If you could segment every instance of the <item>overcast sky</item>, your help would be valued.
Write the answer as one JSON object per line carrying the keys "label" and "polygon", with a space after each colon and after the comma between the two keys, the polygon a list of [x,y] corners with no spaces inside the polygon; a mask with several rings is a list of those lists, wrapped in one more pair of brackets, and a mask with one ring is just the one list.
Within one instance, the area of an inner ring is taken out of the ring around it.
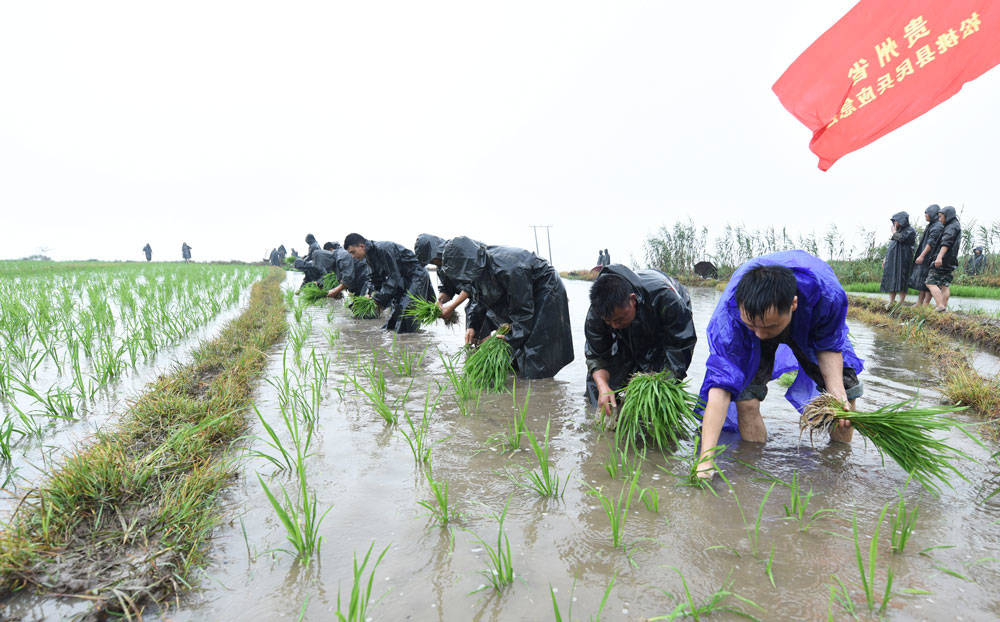
{"label": "overcast sky", "polygon": [[147,240],[157,259],[178,259],[182,240],[192,245],[195,259],[258,259],[279,243],[302,250],[304,234],[340,241],[350,231],[411,246],[418,232],[471,236],[486,242],[534,248],[531,224],[551,225],[554,262],[561,270],[591,266],[598,248],[609,247],[614,261],[640,258],[642,240],[659,226],[687,216],[716,230],[726,222],[786,226],[793,232],[824,229],[831,221],[851,232],[859,225],[883,230],[896,210],[918,214],[931,202],[965,207],[965,218],[1000,219],[997,209],[1000,73],[991,70],[933,111],[821,172],[808,146],[811,133],[782,107],[770,87],[793,60],[855,3],[841,0],[694,3],[654,2],[270,2],[48,2],[36,0],[0,5],[0,257],[21,257],[45,248],[54,259],[138,259]]}

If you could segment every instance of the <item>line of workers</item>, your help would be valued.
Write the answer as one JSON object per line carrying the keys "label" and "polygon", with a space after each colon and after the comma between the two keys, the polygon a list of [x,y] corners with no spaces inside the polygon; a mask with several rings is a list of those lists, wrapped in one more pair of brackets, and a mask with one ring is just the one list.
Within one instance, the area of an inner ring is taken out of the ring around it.
{"label": "line of workers", "polygon": [[[709,357],[700,393],[703,405],[702,455],[710,456],[723,430],[737,432],[746,441],[764,443],[767,435],[760,408],[769,381],[793,370],[798,372],[785,397],[800,411],[820,391],[830,392],[852,408],[864,388],[858,377],[864,366],[853,350],[846,325],[847,296],[829,265],[803,250],[772,253],[749,261],[735,271],[708,324]],[[405,312],[415,297],[436,301],[447,318],[466,300],[465,343],[478,344],[504,322],[512,328],[504,337],[512,348],[516,373],[526,379],[550,378],[574,359],[567,294],[560,276],[546,260],[527,250],[506,246],[491,246],[464,236],[446,240],[430,234],[419,234],[412,250],[394,242],[372,240],[353,232],[340,244],[327,242],[322,249],[311,234],[305,238],[310,252],[295,263],[307,282],[318,282],[328,272],[336,273],[339,283],[327,296],[339,297],[345,289],[358,296],[369,296],[390,315],[383,328],[402,333],[418,329]],[[585,320],[587,396],[612,428],[622,391],[632,373],[668,371],[679,380],[686,376],[697,339],[688,291],[676,279],[654,269],[634,270],[620,264],[602,265],[590,291],[590,306]],[[853,430],[848,424],[836,429],[830,439],[849,443]],[[440,284],[436,298],[426,265],[436,266]],[[701,466],[704,478],[714,475],[710,460]]]}

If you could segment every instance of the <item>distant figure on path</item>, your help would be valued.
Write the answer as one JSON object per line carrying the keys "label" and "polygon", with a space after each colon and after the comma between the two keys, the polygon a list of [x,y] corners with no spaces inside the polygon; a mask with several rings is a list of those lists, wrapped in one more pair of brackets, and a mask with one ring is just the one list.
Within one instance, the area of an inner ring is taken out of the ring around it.
{"label": "distant figure on path", "polygon": [[143,248],[142,250],[145,255],[146,259],[147,262],[151,261],[152,250],[150,245],[148,242]]}
{"label": "distant figure on path", "polygon": [[894,305],[898,292],[900,305],[904,302],[908,293],[910,276],[912,271],[916,236],[916,232],[909,223],[908,213],[903,211],[894,215],[890,221],[891,235],[888,245],[885,259],[883,261],[883,272],[880,289],[882,292],[890,294],[888,306]]}
{"label": "distant figure on path", "polygon": [[420,325],[412,318],[404,315],[414,296],[418,296],[428,300],[433,300],[434,294],[429,275],[425,267],[421,265],[412,251],[394,242],[368,240],[358,233],[351,233],[345,237],[344,248],[356,259],[367,261],[371,274],[372,292],[371,297],[381,308],[392,307],[389,319],[382,328],[399,333],[416,332]]}
{"label": "distant figure on path", "polygon": [[985,270],[985,257],[982,246],[977,246],[967,260],[965,268],[966,273],[970,275],[979,275]]}
{"label": "distant figure on path", "polygon": [[191,259],[191,253],[192,247],[185,242],[182,245],[182,257],[185,262],[189,262]]}
{"label": "distant figure on path", "polygon": [[922,234],[916,250],[918,254],[914,261],[914,266],[910,280],[910,287],[915,289],[919,292],[917,306],[928,304],[931,298],[930,293],[925,283],[931,261],[930,257],[940,237],[943,227],[940,223],[938,217],[940,210],[939,205],[933,204],[925,209],[925,219],[927,224]]}
{"label": "distant figure on path", "polygon": [[941,312],[946,311],[950,295],[950,285],[953,279],[955,269],[958,265],[958,260],[961,241],[961,228],[954,207],[949,206],[942,209],[938,216],[939,221],[943,227],[937,246],[933,252],[932,261],[925,283],[936,304],[936,311]]}
{"label": "distant figure on path", "polygon": [[599,249],[598,253],[598,257],[596,262],[595,267],[602,267],[605,265],[604,260],[604,251],[600,249]]}

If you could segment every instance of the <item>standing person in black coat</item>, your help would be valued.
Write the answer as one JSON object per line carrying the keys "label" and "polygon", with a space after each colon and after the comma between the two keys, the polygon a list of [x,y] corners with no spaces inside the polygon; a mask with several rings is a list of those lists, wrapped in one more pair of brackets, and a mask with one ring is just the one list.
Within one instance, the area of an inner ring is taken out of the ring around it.
{"label": "standing person in black coat", "polygon": [[931,254],[936,247],[943,228],[939,221],[938,216],[941,208],[935,204],[925,209],[925,219],[927,224],[922,234],[916,250],[918,254],[914,261],[914,265],[910,280],[910,286],[919,292],[917,306],[928,304],[932,298],[925,282],[932,261]]}
{"label": "standing person in black coat", "polygon": [[368,240],[358,233],[352,233],[345,237],[344,247],[355,259],[366,260],[371,271],[372,292],[371,297],[380,308],[392,307],[391,315],[383,328],[399,333],[414,332],[419,329],[419,325],[413,318],[405,316],[405,312],[411,303],[413,297],[418,296],[427,300],[433,300],[434,295],[429,275],[425,267],[421,265],[412,251],[394,242]]}
{"label": "standing person in black coat", "polygon": [[946,310],[950,296],[950,286],[955,268],[957,267],[961,240],[961,227],[954,207],[948,206],[939,213],[939,221],[943,227],[937,246],[934,251],[932,263],[925,282],[936,304],[936,310],[942,312]]}
{"label": "standing person in black coat", "polygon": [[189,262],[191,259],[191,253],[192,247],[185,242],[182,245],[182,257],[185,262]]}
{"label": "standing person in black coat", "polygon": [[591,405],[598,408],[606,416],[606,427],[614,429],[618,394],[634,373],[668,371],[677,379],[685,378],[697,339],[688,292],[680,283],[659,271],[650,269],[633,271],[622,265],[611,265],[603,268],[589,291],[591,304],[587,314],[584,331],[586,339],[587,384],[586,394]]}
{"label": "standing person in black coat", "polygon": [[148,242],[143,248],[142,250],[145,255],[146,259],[147,262],[151,261],[152,250],[150,245]]}
{"label": "standing person in black coat", "polygon": [[900,305],[904,302],[908,293],[910,275],[912,271],[916,233],[909,223],[908,213],[904,211],[894,215],[890,221],[892,231],[885,258],[883,262],[883,272],[880,290],[890,295],[888,305],[894,305],[898,293]]}
{"label": "standing person in black coat", "polygon": [[977,275],[982,273],[985,268],[985,257],[982,246],[978,246],[973,249],[973,254],[968,257],[965,268],[966,273],[970,275]]}

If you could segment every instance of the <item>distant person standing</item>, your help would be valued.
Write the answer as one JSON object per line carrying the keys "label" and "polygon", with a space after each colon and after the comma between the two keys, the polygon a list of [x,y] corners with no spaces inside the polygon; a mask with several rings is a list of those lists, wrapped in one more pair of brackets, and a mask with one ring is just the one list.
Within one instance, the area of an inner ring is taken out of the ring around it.
{"label": "distant person standing", "polygon": [[611,265],[610,254],[607,248],[605,248],[603,252],[604,260],[603,264],[601,265],[607,266]]}
{"label": "distant person standing", "polygon": [[954,208],[948,205],[938,214],[939,221],[943,227],[938,243],[933,255],[933,262],[930,267],[927,278],[925,282],[936,304],[936,310],[940,312],[946,311],[950,295],[950,285],[953,279],[954,270],[958,265],[958,261],[961,239],[961,227]]}
{"label": "distant person standing", "polygon": [[599,249],[598,253],[598,257],[595,266],[599,268],[604,266],[605,265],[604,260],[604,254],[603,250]]}
{"label": "distant person standing", "polygon": [[191,261],[191,253],[192,247],[185,242],[182,245],[182,257],[185,262]]}
{"label": "distant person standing", "polygon": [[269,256],[269,264],[273,266],[280,266],[281,262],[280,256],[277,249],[272,249]]}
{"label": "distant person standing", "polygon": [[890,221],[891,235],[883,265],[883,272],[880,290],[890,295],[888,305],[894,305],[898,293],[901,304],[905,301],[909,287],[909,278],[913,268],[914,247],[916,240],[916,232],[909,223],[908,213],[904,211],[894,214]]}
{"label": "distant person standing", "polygon": [[919,292],[917,306],[928,304],[931,298],[930,293],[925,283],[931,261],[930,257],[940,237],[943,227],[937,218],[941,208],[934,203],[925,209],[925,219],[927,224],[922,234],[916,250],[918,254],[914,261],[914,265],[910,280],[910,286]]}
{"label": "distant person standing", "polygon": [[966,273],[970,275],[979,275],[985,270],[985,257],[982,246],[978,246],[973,249],[973,254],[967,259],[965,269]]}
{"label": "distant person standing", "polygon": [[287,255],[287,251],[283,244],[277,248],[279,259],[281,264],[284,264]]}
{"label": "distant person standing", "polygon": [[151,261],[152,250],[150,245],[148,242],[143,248],[142,250],[145,255],[146,260],[147,262]]}

